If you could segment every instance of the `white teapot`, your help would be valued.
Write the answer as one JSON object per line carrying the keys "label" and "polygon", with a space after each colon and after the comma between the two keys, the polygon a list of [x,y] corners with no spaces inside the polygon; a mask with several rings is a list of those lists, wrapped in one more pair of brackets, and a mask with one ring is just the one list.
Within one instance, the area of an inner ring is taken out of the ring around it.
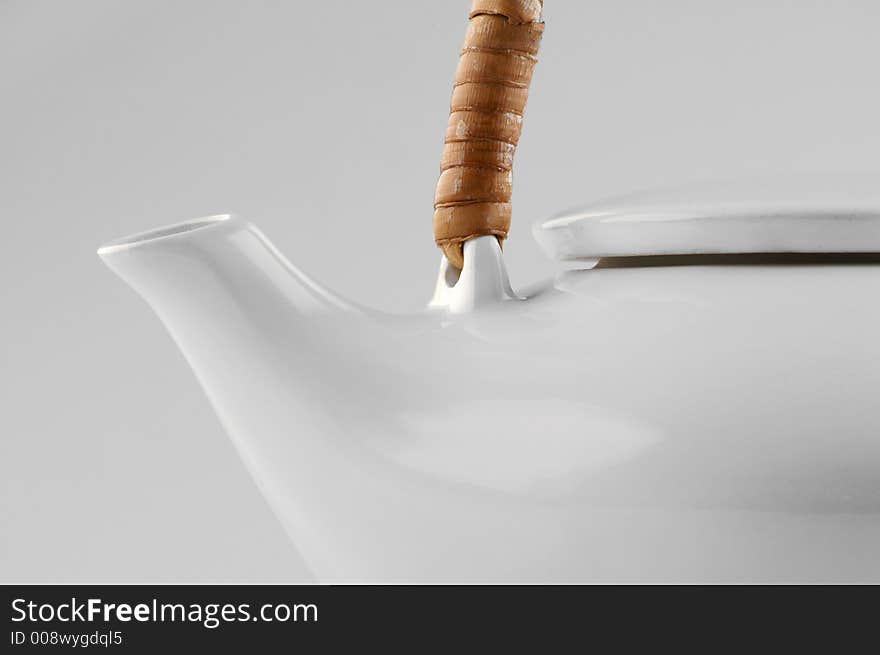
{"label": "white teapot", "polygon": [[470,23],[457,70],[435,204],[435,239],[445,255],[430,306],[418,316],[396,316],[369,310],[328,291],[291,265],[254,226],[228,215],[202,218],[115,241],[98,250],[102,259],[150,303],[186,356],[249,470],[317,577],[323,581],[555,582],[880,581],[880,197],[876,180],[762,185],[743,191],[727,185],[608,201],[543,222],[534,229],[538,241],[565,269],[552,281],[513,290],[499,244],[509,226],[512,161],[542,30],[540,0],[473,0]]}
{"label": "white teapot", "polygon": [[460,275],[444,259],[431,305],[422,315],[396,316],[365,309],[326,290],[291,265],[252,224],[226,215],[198,219],[112,242],[98,251],[103,260],[149,302],[183,351],[255,480],[316,575],[323,581],[616,581],[880,581],[880,304],[880,206],[872,185],[849,181],[835,193],[815,184],[744,194],[728,186],[613,201],[546,221],[534,229],[540,243],[567,268],[552,281],[513,291],[497,240],[488,236],[466,242]]}

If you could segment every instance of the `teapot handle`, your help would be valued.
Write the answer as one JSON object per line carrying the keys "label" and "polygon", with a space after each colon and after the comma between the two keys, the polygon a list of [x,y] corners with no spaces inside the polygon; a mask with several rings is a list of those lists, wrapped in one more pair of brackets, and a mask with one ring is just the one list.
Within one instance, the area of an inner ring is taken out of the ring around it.
{"label": "teapot handle", "polygon": [[441,158],[441,173],[435,191],[433,225],[435,241],[451,264],[459,269],[463,268],[463,243],[471,238],[493,234],[501,243],[506,238],[510,224],[511,173],[515,149],[521,133],[523,114],[544,24],[541,20],[542,0],[473,0],[469,22],[456,73],[443,152]]}

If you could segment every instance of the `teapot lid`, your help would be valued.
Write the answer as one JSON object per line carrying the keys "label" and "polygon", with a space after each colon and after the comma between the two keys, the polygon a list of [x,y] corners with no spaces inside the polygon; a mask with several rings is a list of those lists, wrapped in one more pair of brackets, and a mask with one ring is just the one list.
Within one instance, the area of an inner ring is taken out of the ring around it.
{"label": "teapot lid", "polygon": [[823,177],[792,180],[749,180],[732,183],[717,183],[621,196],[562,213],[534,226],[535,238],[550,256],[575,267],[580,263],[590,265],[600,258],[669,255],[694,255],[776,253],[880,253],[880,178]]}

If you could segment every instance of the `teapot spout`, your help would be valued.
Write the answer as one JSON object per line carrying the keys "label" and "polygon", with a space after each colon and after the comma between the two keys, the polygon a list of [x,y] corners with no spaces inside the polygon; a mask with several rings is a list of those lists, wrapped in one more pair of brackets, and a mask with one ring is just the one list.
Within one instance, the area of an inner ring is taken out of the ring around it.
{"label": "teapot spout", "polygon": [[325,289],[292,265],[255,226],[229,215],[200,218],[119,239],[102,246],[97,252],[104,262],[146,300],[175,340],[221,417],[246,415],[283,389],[288,392],[304,378],[312,389],[320,384],[320,378],[336,368],[329,361],[354,348],[342,344],[364,329],[359,325],[366,312]]}
{"label": "teapot spout", "polygon": [[332,394],[342,392],[333,361],[349,359],[374,321],[361,321],[370,312],[357,307],[324,288],[293,266],[256,227],[235,217],[224,215],[195,219],[110,242],[97,251],[105,264],[140,294],[153,309],[179,347],[246,462],[255,459],[253,435],[265,434],[263,422],[294,425],[308,413],[312,423],[320,423],[327,404],[333,402]]}
{"label": "teapot spout", "polygon": [[236,312],[232,309],[244,310],[252,318],[268,312],[277,317],[282,306],[307,314],[327,314],[339,311],[357,311],[352,305],[318,284],[292,265],[256,227],[230,215],[216,215],[191,220],[136,234],[107,243],[98,249],[98,254],[106,265],[137,291],[157,313],[176,339],[186,323],[198,331],[210,330],[231,320]]}

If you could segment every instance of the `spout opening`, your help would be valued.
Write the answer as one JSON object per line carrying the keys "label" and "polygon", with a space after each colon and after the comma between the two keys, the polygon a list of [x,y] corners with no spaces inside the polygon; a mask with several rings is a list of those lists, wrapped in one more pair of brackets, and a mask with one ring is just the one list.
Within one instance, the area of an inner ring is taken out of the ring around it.
{"label": "spout opening", "polygon": [[103,244],[97,251],[98,256],[102,256],[170,238],[198,230],[209,229],[232,219],[232,214],[222,214],[196,218],[126,236]]}

